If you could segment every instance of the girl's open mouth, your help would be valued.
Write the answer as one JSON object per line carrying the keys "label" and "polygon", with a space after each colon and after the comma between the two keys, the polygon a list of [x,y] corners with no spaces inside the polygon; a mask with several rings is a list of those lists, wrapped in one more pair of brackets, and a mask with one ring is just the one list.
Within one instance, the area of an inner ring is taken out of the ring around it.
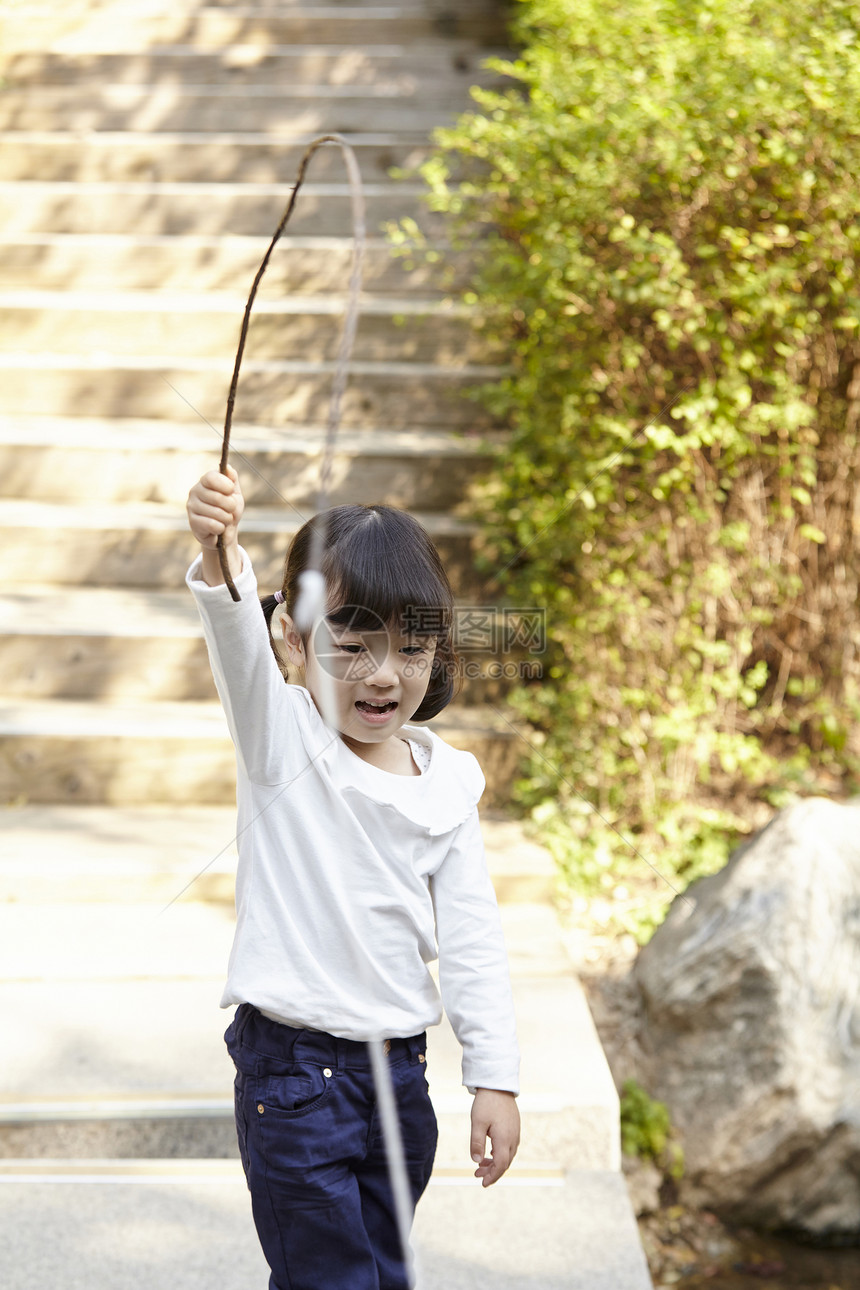
{"label": "girl's open mouth", "polygon": [[389,701],[379,704],[366,701],[357,701],[355,705],[364,718],[370,721],[379,722],[383,721],[396,710],[398,704],[394,701]]}

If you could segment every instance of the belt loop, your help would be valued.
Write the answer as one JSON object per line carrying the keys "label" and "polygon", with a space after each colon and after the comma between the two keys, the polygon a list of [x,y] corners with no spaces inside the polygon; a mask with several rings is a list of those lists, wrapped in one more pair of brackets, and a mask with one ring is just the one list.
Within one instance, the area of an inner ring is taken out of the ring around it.
{"label": "belt loop", "polygon": [[285,1026],[281,1029],[287,1033],[288,1041],[286,1048],[286,1060],[291,1061],[295,1061],[294,1051],[299,1040],[300,1036],[300,1031],[292,1027]]}
{"label": "belt loop", "polygon": [[244,1002],[239,1005],[234,1018],[234,1033],[236,1042],[241,1043],[244,1032],[256,1010],[249,1002]]}
{"label": "belt loop", "polygon": [[337,1036],[335,1040],[337,1070],[340,1072],[346,1069],[348,1065],[347,1057],[349,1046],[349,1041]]}

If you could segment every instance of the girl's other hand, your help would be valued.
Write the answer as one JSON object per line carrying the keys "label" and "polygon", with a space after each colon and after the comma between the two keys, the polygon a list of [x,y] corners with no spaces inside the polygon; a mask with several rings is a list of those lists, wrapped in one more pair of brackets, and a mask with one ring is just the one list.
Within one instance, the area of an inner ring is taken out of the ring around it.
{"label": "girl's other hand", "polygon": [[[475,1095],[471,1113],[471,1148],[472,1160],[478,1166],[474,1177],[481,1178],[483,1188],[492,1185],[506,1172],[518,1149],[520,1137],[520,1116],[515,1096],[510,1092],[478,1088]],[[491,1156],[485,1156],[487,1136],[491,1144]]]}
{"label": "girl's other hand", "polygon": [[232,466],[227,466],[228,476],[217,470],[207,472],[190,490],[187,505],[188,519],[192,534],[205,550],[215,549],[219,535],[223,534],[226,548],[238,545],[238,527],[245,507],[237,472]]}

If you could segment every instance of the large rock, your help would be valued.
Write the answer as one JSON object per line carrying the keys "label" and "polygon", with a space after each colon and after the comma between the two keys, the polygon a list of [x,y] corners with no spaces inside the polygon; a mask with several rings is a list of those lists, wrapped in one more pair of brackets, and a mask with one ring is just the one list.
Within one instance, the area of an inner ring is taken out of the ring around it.
{"label": "large rock", "polygon": [[860,799],[842,806],[814,798],[787,808],[757,837],[736,852],[718,875],[699,881],[674,901],[667,920],[640,955],[634,970],[644,1004],[643,1045],[649,1064],[650,1093],[665,1101],[684,1138],[689,1198],[708,1205],[726,1217],[768,1229],[791,1229],[822,1238],[860,1238]]}

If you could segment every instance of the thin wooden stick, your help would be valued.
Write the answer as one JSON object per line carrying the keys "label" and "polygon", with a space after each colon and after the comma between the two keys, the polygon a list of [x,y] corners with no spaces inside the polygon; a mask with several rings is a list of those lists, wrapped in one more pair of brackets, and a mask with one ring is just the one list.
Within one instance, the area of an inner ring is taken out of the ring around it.
{"label": "thin wooden stick", "polygon": [[[300,163],[296,182],[287,205],[254,279],[245,309],[227,402],[223,435],[220,471],[227,474],[233,414],[241,365],[249,328],[251,312],[259,285],[267,268],[274,248],[289,223],[311,158],[321,146],[331,143],[340,147],[346,163],[350,181],[353,221],[353,260],[348,303],[337,361],[330,405],[319,492],[319,509],[323,509],[329,486],[332,454],[340,419],[341,407],[357,325],[366,234],[365,227],[364,201],[359,168],[353,149],[341,135],[327,134],[314,139],[307,148]],[[218,538],[217,546],[222,573],[233,600],[241,600],[229,569],[222,534]],[[324,539],[322,533],[317,533],[315,545],[320,556]],[[313,567],[319,568],[319,561],[313,558]]]}

